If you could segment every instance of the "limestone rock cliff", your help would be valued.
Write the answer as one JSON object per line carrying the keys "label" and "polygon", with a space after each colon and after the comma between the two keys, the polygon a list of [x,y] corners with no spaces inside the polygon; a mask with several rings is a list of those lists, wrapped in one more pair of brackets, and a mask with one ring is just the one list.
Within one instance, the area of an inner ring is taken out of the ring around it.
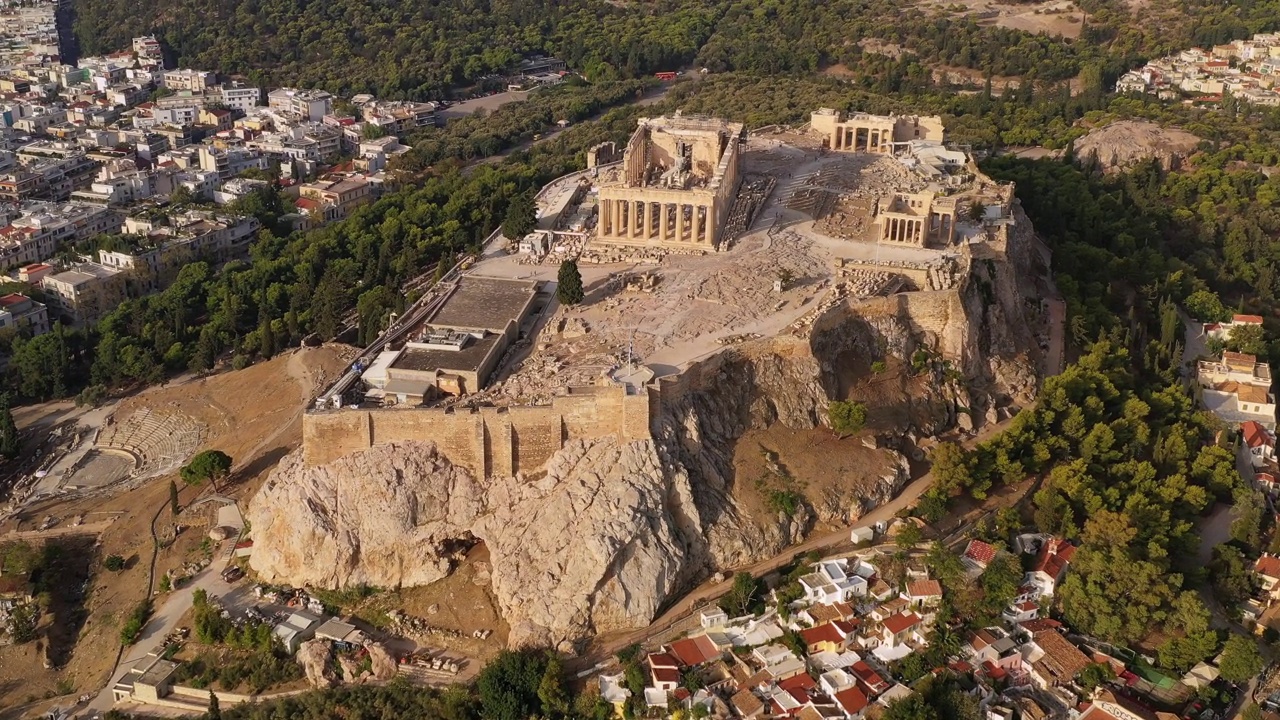
{"label": "limestone rock cliff", "polygon": [[[600,632],[648,625],[664,604],[709,574],[766,558],[801,540],[819,523],[844,525],[893,497],[907,480],[915,440],[955,426],[971,427],[1030,399],[1038,382],[1040,306],[1035,285],[1046,261],[1018,208],[1001,239],[964,252],[965,279],[952,289],[841,302],[814,319],[804,331],[727,348],[659,385],[649,440],[568,440],[539,470],[514,477],[478,477],[454,463],[427,439],[376,445],[321,466],[307,466],[297,452],[283,460],[248,507],[256,544],[250,565],[267,580],[325,587],[364,583],[385,587],[422,585],[446,576],[461,550],[477,539],[485,542],[491,555],[491,586],[509,626],[511,644],[560,645]],[[743,501],[744,480],[735,476],[735,454],[744,435],[779,424],[802,431],[823,425],[831,399],[864,398],[881,419],[870,441],[885,466],[876,472],[837,478],[805,497],[795,513],[766,512]],[[899,368],[895,398],[885,401],[886,386],[866,383],[870,364],[889,361]]]}
{"label": "limestone rock cliff", "polygon": [[486,541],[491,555],[493,589],[510,627],[512,644],[549,644],[646,622],[687,577],[686,542],[699,525],[686,476],[664,471],[653,443],[572,442],[556,455],[539,478],[474,478],[442,457],[432,443],[412,441],[373,447],[320,467],[306,467],[296,452],[283,460],[249,506],[248,517],[255,531],[255,551],[250,564],[264,579],[325,588],[362,583],[386,587],[421,585],[441,578],[449,572],[452,550],[458,540],[476,538]]}

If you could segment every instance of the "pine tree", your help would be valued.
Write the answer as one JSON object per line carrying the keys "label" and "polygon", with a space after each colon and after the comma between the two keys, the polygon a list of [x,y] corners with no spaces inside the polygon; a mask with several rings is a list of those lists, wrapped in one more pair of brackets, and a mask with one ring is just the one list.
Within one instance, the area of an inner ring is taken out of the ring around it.
{"label": "pine tree", "polygon": [[171,514],[175,516],[178,514],[180,509],[179,502],[178,490],[175,482],[171,480],[169,484],[169,491]]}
{"label": "pine tree", "polygon": [[19,454],[21,442],[10,408],[8,394],[0,394],[0,455],[8,459],[13,459]]}
{"label": "pine tree", "polygon": [[570,259],[562,262],[558,274],[557,298],[562,305],[576,305],[584,299],[585,295],[581,275],[575,260]]}

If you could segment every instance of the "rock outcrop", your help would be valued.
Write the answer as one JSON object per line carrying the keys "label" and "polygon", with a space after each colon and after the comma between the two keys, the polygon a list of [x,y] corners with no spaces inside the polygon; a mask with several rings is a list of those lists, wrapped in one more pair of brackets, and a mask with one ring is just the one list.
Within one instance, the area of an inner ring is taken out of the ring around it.
{"label": "rock outcrop", "polygon": [[439,454],[432,443],[413,441],[374,447],[320,467],[305,467],[297,453],[285,458],[252,502],[248,514],[256,539],[252,567],[265,579],[326,588],[361,583],[387,587],[422,585],[443,577],[449,570],[453,549],[473,538],[484,539],[492,556],[492,587],[511,629],[512,644],[554,644],[590,633],[631,627],[652,617],[690,573],[685,546],[699,525],[686,476],[665,472],[653,442],[570,442],[549,464],[540,478],[474,478]]}
{"label": "rock outcrop", "polygon": [[[742,343],[692,365],[675,380],[662,380],[650,425],[652,440],[570,439],[537,471],[514,477],[478,477],[453,463],[429,440],[388,442],[312,468],[295,452],[282,461],[248,507],[256,545],[250,564],[264,579],[300,586],[336,587],[360,583],[384,587],[423,585],[445,577],[470,543],[483,540],[490,554],[489,582],[509,627],[511,644],[563,645],[596,633],[648,625],[665,603],[709,574],[771,556],[804,538],[818,522],[845,524],[895,496],[910,475],[906,456],[916,440],[954,426],[984,422],[1031,398],[1038,380],[1037,303],[1029,302],[1044,259],[1019,208],[1006,236],[962,253],[965,273],[955,288],[841,302],[814,318],[804,332]],[[831,399],[849,397],[870,363],[889,359],[912,370],[902,374],[906,399],[894,410],[905,419],[866,439],[887,462],[878,476],[841,478],[788,514],[745,510],[734,468],[736,445],[745,434],[781,423],[798,430],[822,426]]]}
{"label": "rock outcrop", "polygon": [[1179,162],[1197,148],[1201,141],[1199,137],[1178,128],[1165,128],[1153,122],[1134,120],[1121,120],[1092,130],[1074,143],[1074,156],[1083,162],[1094,161],[1103,169],[1119,171],[1140,161],[1152,158],[1157,159],[1166,170],[1176,168]]}
{"label": "rock outcrop", "polygon": [[295,659],[303,668],[306,678],[313,688],[330,688],[336,683],[336,678],[329,664],[331,649],[331,643],[321,640],[310,640],[300,645],[296,654]]}

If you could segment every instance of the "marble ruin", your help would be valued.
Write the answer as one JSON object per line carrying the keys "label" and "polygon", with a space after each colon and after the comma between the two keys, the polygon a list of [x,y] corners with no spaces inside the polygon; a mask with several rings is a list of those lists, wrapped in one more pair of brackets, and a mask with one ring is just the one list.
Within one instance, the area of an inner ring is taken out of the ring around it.
{"label": "marble ruin", "polygon": [[842,112],[828,108],[822,108],[812,113],[810,124],[812,129],[824,137],[824,146],[831,150],[850,152],[889,153],[904,149],[911,141],[920,140],[942,143],[944,139],[944,129],[940,116],[882,116],[859,113],[846,117]]}
{"label": "marble ruin", "polygon": [[622,245],[716,249],[741,181],[740,154],[744,125],[718,119],[677,115],[667,117],[641,119],[624,152],[621,165],[608,170],[599,183],[599,218],[596,230],[596,242]]}
{"label": "marble ruin", "polygon": [[[538,231],[524,238],[490,237],[483,255],[463,260],[403,313],[340,380],[318,397],[304,419],[304,460],[315,465],[387,442],[431,438],[452,461],[484,476],[534,471],[571,440],[650,438],[655,419],[676,401],[688,370],[726,347],[772,337],[807,338],[830,312],[844,305],[875,316],[909,314],[900,322],[936,339],[938,352],[962,360],[965,334],[954,323],[975,257],[998,261],[1011,254],[1031,257],[1027,227],[1020,228],[1013,187],[985,176],[964,149],[945,146],[939,118],[883,117],[818,110],[807,126],[746,132],[739,122],[680,115],[641,119],[626,146],[605,142],[589,150],[587,168],[555,179],[537,193]],[[554,298],[559,268],[566,258],[578,261],[586,298],[575,306],[563,306]]]}

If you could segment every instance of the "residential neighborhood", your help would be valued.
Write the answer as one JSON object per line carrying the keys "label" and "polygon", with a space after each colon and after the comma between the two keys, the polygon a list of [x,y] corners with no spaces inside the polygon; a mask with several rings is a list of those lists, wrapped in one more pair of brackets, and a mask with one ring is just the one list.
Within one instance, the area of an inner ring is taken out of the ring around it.
{"label": "residential neighborhood", "polygon": [[[310,229],[346,218],[353,211],[399,186],[388,164],[411,148],[400,141],[407,133],[439,124],[441,103],[385,100],[363,93],[345,100],[319,90],[288,88],[265,89],[222,77],[214,68],[165,67],[163,44],[154,36],[135,37],[127,49],[66,64],[60,56],[55,2],[39,2],[27,7],[6,7],[0,58],[0,272],[8,273],[6,305],[0,320],[0,333],[44,334],[60,319],[70,326],[90,325],[125,299],[165,290],[185,264],[201,259],[217,264],[248,257],[248,249],[263,224],[251,212],[257,197],[279,197],[281,232]],[[542,85],[560,77],[565,64],[553,58],[526,60],[515,75]]]}
{"label": "residential neighborhood", "polygon": [[[855,719],[880,717],[891,703],[914,695],[930,682],[955,683],[958,691],[977,702],[987,718],[1162,720],[1190,716],[1151,709],[1196,701],[1198,687],[1219,682],[1217,671],[1210,663],[1181,679],[1163,675],[1148,657],[1077,634],[1054,616],[1055,591],[1069,574],[1076,545],[1062,538],[1032,532],[1005,540],[973,538],[943,550],[941,545],[901,546],[884,538],[871,548],[846,557],[803,558],[764,589],[753,612],[732,617],[723,603],[701,610],[698,628],[646,652],[636,647],[619,655],[621,669],[603,672],[593,681],[618,716],[674,716],[684,712],[696,717]],[[956,635],[955,594],[995,566],[1024,568],[1011,602],[991,625]],[[1258,574],[1280,593],[1280,558],[1259,559]],[[735,576],[728,598],[754,580]]]}
{"label": "residential neighborhood", "polygon": [[1280,96],[1275,87],[1280,74],[1280,33],[1259,33],[1247,40],[1239,40],[1207,48],[1191,48],[1150,62],[1140,68],[1127,72],[1118,79],[1115,88],[1117,93],[1137,93],[1154,95],[1161,100],[1194,103],[1218,103],[1228,94],[1247,103],[1260,106],[1280,106]]}

